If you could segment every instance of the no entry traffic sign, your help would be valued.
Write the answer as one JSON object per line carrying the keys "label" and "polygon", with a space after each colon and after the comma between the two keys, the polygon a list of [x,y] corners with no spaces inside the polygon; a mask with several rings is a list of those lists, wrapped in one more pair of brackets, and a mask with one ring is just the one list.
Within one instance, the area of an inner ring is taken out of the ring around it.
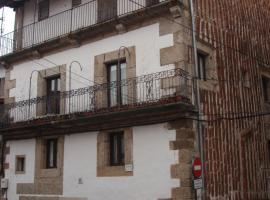
{"label": "no entry traffic sign", "polygon": [[196,157],[193,162],[193,174],[195,178],[200,178],[202,174],[202,163],[200,158],[198,157]]}

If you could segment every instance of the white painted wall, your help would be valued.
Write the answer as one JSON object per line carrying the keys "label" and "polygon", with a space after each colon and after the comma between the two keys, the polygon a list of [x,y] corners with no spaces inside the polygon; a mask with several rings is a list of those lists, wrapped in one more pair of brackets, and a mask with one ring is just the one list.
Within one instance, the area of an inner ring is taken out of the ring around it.
{"label": "white painted wall", "polygon": [[[9,180],[8,199],[13,200],[17,200],[19,199],[17,195],[16,194],[16,187],[17,183],[33,183],[34,181],[34,176],[35,148],[35,142],[34,138],[29,140],[13,141],[8,142],[7,146],[10,146],[10,153],[6,158],[6,163],[9,163],[9,169],[5,171],[5,178],[8,178]],[[15,174],[15,161],[16,155],[25,155],[25,164],[26,162],[25,169],[25,174]]]}
{"label": "white painted wall", "polygon": [[[168,131],[166,124],[148,125],[147,126],[133,127],[133,149],[134,175],[129,177],[96,177],[97,157],[97,132],[91,132],[80,134],[69,135],[65,136],[64,151],[64,173],[63,197],[81,197],[90,200],[127,200],[156,200],[160,198],[169,198],[171,194],[171,188],[179,186],[179,180],[173,180],[170,176],[170,165],[178,163],[178,151],[169,151],[169,141],[175,140],[175,131]],[[6,175],[5,177],[9,179],[8,199],[14,200],[18,200],[18,195],[16,195],[16,183],[34,183],[35,141],[36,140],[22,140],[20,141],[14,141],[7,143],[10,147],[10,153],[5,161],[10,163],[10,169],[5,171]],[[22,175],[15,175],[15,155],[26,155],[26,174]],[[83,184],[78,184],[79,177],[83,180]]]}
{"label": "white painted wall", "polygon": [[[65,136],[65,142],[64,177],[64,197],[86,197],[90,200],[99,200],[103,199],[110,200],[123,200],[127,199],[134,200],[156,200],[160,198],[169,198],[171,194],[171,188],[174,187],[179,186],[179,181],[174,181],[170,177],[170,165],[176,163],[178,159],[177,151],[169,151],[169,142],[175,135],[175,131],[169,131],[165,128],[165,124],[160,124],[156,125],[135,127],[133,129],[133,141],[134,175],[129,177],[96,177],[97,145],[96,141],[97,137],[97,133],[86,133],[77,135]],[[78,184],[79,177],[83,180],[83,184]]]}
{"label": "white painted wall", "polygon": [[[173,65],[165,67],[165,66],[160,67],[160,49],[169,46],[173,46],[173,38],[172,34],[167,35],[160,37],[159,34],[159,24],[157,23],[132,31],[84,45],[78,48],[74,48],[70,49],[50,55],[38,60],[24,62],[14,66],[14,70],[11,71],[11,79],[16,79],[16,88],[10,90],[10,96],[15,97],[16,101],[24,100],[28,99],[29,83],[30,74],[34,70],[40,70],[53,67],[55,66],[45,59],[48,59],[57,65],[61,65],[66,64],[68,67],[72,61],[76,60],[80,62],[84,71],[80,71],[78,66],[74,65],[72,71],[84,77],[93,81],[94,79],[94,56],[113,51],[118,50],[120,46],[127,46],[125,47],[135,46],[136,50],[136,76],[138,76],[174,68]],[[73,74],[72,75],[72,89],[75,89],[88,86],[93,84],[93,82],[85,80]],[[32,99],[37,96],[37,73],[34,73],[32,81],[31,94]],[[22,108],[20,113],[24,114],[26,110]],[[68,78],[66,88],[68,89]],[[69,77],[68,71],[66,76]]]}

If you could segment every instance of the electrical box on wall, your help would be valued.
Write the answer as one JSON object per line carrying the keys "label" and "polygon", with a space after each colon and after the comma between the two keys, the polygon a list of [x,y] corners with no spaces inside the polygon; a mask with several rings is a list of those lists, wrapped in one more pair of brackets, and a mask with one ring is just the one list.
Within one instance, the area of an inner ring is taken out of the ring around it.
{"label": "electrical box on wall", "polygon": [[1,179],[1,189],[7,189],[8,187],[8,179]]}

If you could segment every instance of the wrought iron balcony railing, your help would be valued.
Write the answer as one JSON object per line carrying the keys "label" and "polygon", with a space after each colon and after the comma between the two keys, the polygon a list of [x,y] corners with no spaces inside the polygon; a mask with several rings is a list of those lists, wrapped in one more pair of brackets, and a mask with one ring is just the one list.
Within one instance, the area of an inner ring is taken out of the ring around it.
{"label": "wrought iron balcony railing", "polygon": [[44,96],[9,104],[0,105],[1,115],[0,120],[2,127],[6,127],[27,122],[28,123],[35,123],[35,121],[49,120],[56,117],[67,119],[71,117],[82,116],[91,116],[97,114],[123,111],[126,110],[162,105],[172,103],[181,102],[190,103],[191,89],[191,81],[188,73],[180,69],[174,69],[172,70],[164,71],[123,80],[120,82],[114,82],[95,85],[70,91],[60,92],[52,96]]}
{"label": "wrought iron balcony railing", "polygon": [[[168,2],[170,0],[119,0],[114,3],[110,3],[100,0],[91,0],[90,2],[81,5],[52,16],[43,20],[39,21],[23,27],[7,34],[3,35],[0,39],[0,45],[1,47],[0,56],[2,56],[38,45],[60,37],[63,37],[75,32],[91,27],[95,26],[101,23],[125,16],[134,12],[159,4]],[[114,2],[113,0],[108,2]]]}

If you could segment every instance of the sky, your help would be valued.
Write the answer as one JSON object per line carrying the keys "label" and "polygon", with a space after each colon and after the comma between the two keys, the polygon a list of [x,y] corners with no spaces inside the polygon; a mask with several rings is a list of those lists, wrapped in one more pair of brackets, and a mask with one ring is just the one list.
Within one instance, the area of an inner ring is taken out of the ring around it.
{"label": "sky", "polygon": [[[11,32],[14,30],[15,13],[15,12],[11,9],[6,7],[4,9],[4,22],[3,24],[4,34]],[[2,18],[2,13],[3,9],[4,8],[0,9],[0,15]]]}

